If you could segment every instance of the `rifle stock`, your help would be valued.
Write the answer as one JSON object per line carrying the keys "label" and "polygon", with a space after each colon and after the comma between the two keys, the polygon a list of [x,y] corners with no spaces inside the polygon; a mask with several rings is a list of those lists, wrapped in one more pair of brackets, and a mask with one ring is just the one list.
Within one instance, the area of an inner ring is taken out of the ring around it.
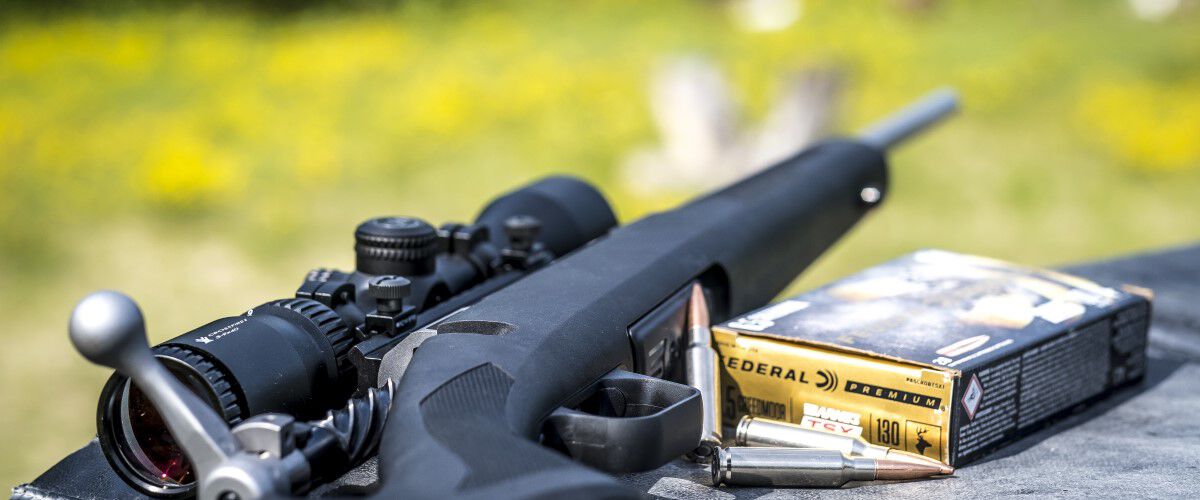
{"label": "rifle stock", "polygon": [[[850,139],[824,142],[738,183],[667,212],[655,214],[624,227],[447,319],[416,351],[398,385],[381,451],[382,496],[450,497],[637,496],[610,477],[537,444],[544,419],[564,402],[616,369],[635,367],[628,328],[666,299],[696,279],[713,295],[714,320],[756,307],[770,300],[876,204],[863,199],[864,188],[886,191],[886,161],[881,150]],[[698,427],[690,446],[699,440]]]}

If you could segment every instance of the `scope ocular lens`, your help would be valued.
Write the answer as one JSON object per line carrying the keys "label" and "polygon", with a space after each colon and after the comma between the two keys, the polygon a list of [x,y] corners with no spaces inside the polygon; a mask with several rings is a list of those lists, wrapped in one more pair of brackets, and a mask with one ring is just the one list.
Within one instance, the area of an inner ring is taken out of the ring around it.
{"label": "scope ocular lens", "polygon": [[[116,469],[146,492],[156,495],[170,495],[185,494],[193,489],[196,477],[192,465],[149,398],[125,377],[113,376],[104,392],[111,394],[101,411],[101,428],[100,437],[103,447],[111,451],[105,455]],[[169,372],[205,402],[217,409],[215,396],[200,374],[184,363],[170,358],[159,357]]]}
{"label": "scope ocular lens", "polygon": [[[256,307],[243,315],[218,319],[153,348],[157,359],[188,389],[202,398],[232,427],[247,416],[270,412],[286,413],[305,420],[318,418],[351,395],[355,378],[353,372],[341,369],[338,359],[344,359],[355,341],[353,333],[335,311],[316,301],[300,298],[276,300]],[[116,472],[132,486],[152,496],[183,496],[193,492],[198,476],[151,400],[123,376],[114,375],[102,391],[98,415],[98,431],[101,449]]]}
{"label": "scope ocular lens", "polygon": [[[185,485],[195,481],[191,465],[171,434],[160,415],[141,390],[131,386],[125,396],[121,413],[122,426],[127,433],[123,444],[129,454],[137,460],[142,467],[143,474],[167,484]],[[133,436],[133,441],[128,440],[128,436]]]}

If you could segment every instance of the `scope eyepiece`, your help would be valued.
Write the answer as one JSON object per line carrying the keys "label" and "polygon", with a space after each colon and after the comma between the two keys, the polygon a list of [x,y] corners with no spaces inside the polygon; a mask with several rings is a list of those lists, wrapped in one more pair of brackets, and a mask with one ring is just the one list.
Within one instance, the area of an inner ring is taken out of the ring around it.
{"label": "scope eyepiece", "polygon": [[[302,298],[278,300],[261,305],[240,316],[220,319],[182,335],[152,349],[171,374],[210,405],[232,426],[249,416],[267,412],[285,413],[305,419],[319,418],[326,410],[346,401],[353,389],[352,364],[344,360],[354,340],[351,330],[333,310],[316,301]],[[194,488],[195,473],[159,414],[143,393],[125,377],[114,373],[102,391],[97,416],[98,435],[104,454],[117,472],[131,484],[148,494],[169,496],[186,494]]]}

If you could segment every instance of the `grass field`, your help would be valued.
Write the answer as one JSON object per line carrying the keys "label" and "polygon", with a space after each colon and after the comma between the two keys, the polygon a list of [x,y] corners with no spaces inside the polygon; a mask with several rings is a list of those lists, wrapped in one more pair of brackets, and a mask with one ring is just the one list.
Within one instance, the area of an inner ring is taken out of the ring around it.
{"label": "grass field", "polygon": [[94,433],[93,405],[107,371],[90,366],[69,347],[64,329],[70,308],[85,292],[101,287],[124,290],[140,300],[154,341],[292,292],[307,269],[320,266],[352,267],[352,227],[375,213],[415,214],[436,222],[469,219],[487,197],[547,173],[570,172],[602,185],[623,221],[669,207],[694,193],[687,185],[648,197],[623,182],[617,168],[630,150],[656,141],[647,103],[647,79],[666,56],[702,53],[729,74],[748,122],[762,116],[787,74],[810,67],[838,67],[848,79],[838,127],[849,131],[939,85],[959,88],[965,104],[961,117],[896,153],[889,204],[859,227],[795,286],[798,290],[917,248],[940,247],[1044,266],[1195,241],[1200,233],[1200,10],[1190,5],[1164,21],[1139,21],[1124,2],[1059,1],[899,2],[805,1],[799,22],[783,31],[751,32],[732,24],[725,2],[691,1],[604,1],[426,5],[356,11],[304,11],[284,16],[192,6],[171,10],[63,14],[52,18],[11,15],[0,21],[0,296],[8,310],[0,320],[0,444],[0,485],[25,481],[83,443]]}

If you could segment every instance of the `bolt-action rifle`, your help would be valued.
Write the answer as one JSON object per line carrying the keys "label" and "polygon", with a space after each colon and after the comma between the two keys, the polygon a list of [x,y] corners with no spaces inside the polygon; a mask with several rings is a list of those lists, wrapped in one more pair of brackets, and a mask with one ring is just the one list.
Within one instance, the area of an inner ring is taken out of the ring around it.
{"label": "bolt-action rifle", "polygon": [[[68,457],[32,483],[13,490],[17,498],[187,496],[224,500],[370,492],[382,498],[522,498],[635,497],[639,495],[607,474],[650,470],[697,448],[701,434],[701,393],[681,383],[680,352],[685,348],[686,308],[694,283],[702,287],[715,322],[768,302],[887,195],[887,150],[954,111],[957,98],[947,90],[929,96],[853,138],[826,140],[743,180],[678,207],[614,229],[611,210],[595,190],[578,181],[553,178],[497,200],[471,225],[449,224],[436,230],[417,219],[371,219],[356,232],[358,265],[352,273],[318,269],[307,276],[295,298],[269,302],[238,316],[217,321],[154,348],[147,347],[141,313],[129,298],[114,292],[98,292],[80,303],[71,320],[71,339],[88,360],[118,369],[100,404],[100,439]],[[342,475],[378,452],[377,475],[364,468]],[[250,356],[263,345],[271,347],[267,357]]]}

